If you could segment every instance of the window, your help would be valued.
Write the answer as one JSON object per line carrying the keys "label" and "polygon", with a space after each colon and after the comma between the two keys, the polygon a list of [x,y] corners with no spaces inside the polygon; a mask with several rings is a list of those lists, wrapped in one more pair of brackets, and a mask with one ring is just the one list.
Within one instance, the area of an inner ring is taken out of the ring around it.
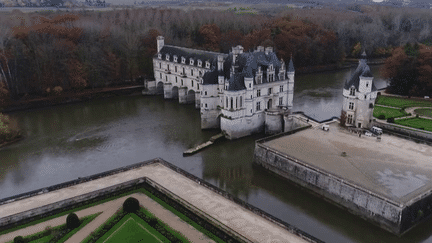
{"label": "window", "polygon": [[202,65],[202,64],[201,60],[198,60],[198,66],[201,67]]}
{"label": "window", "polygon": [[174,56],[174,62],[177,62],[177,56]]}
{"label": "window", "polygon": [[199,76],[201,77],[202,76],[202,72],[200,70],[199,72]]}
{"label": "window", "polygon": [[167,77],[169,76],[164,76],[166,77],[166,81],[168,81]]}
{"label": "window", "polygon": [[159,64],[159,68],[161,69],[161,61]]}
{"label": "window", "polygon": [[182,64],[185,64],[185,59],[186,58],[182,57],[182,62],[181,60]]}
{"label": "window", "polygon": [[208,62],[206,62],[206,68],[210,68],[210,63]]}
{"label": "window", "polygon": [[350,95],[353,96],[355,95],[355,89],[353,86],[350,90]]}
{"label": "window", "polygon": [[238,97],[236,97],[236,110],[238,107]]}
{"label": "window", "polygon": [[249,83],[249,88],[251,88],[251,83]]}
{"label": "window", "polygon": [[374,106],[373,103],[370,103],[369,106],[370,109],[373,109]]}
{"label": "window", "polygon": [[367,81],[366,86],[367,88],[369,84],[369,83]]}
{"label": "window", "polygon": [[269,74],[269,82],[273,82],[273,74]]}
{"label": "window", "polygon": [[261,94],[259,93],[261,93],[260,90],[257,90],[257,97],[260,97]]}
{"label": "window", "polygon": [[226,97],[226,107],[228,107],[228,97]]}
{"label": "window", "polygon": [[183,79],[181,79],[181,86],[183,86]]}
{"label": "window", "polygon": [[185,68],[183,68],[183,73],[185,76]]}
{"label": "window", "polygon": [[160,77],[162,80],[162,73],[160,73]]}
{"label": "window", "polygon": [[191,68],[191,76],[193,76],[193,70]]}
{"label": "window", "polygon": [[203,92],[206,94],[204,95],[207,95],[207,91]]}
{"label": "window", "polygon": [[240,96],[240,109],[242,106],[242,102],[243,104],[242,100],[242,96]]}
{"label": "window", "polygon": [[175,66],[175,71],[177,74],[177,66]]}
{"label": "window", "polygon": [[283,85],[281,85],[280,88],[280,92],[283,92]]}
{"label": "window", "polygon": [[347,118],[347,122],[348,124],[352,124],[353,122],[353,115],[351,114],[349,114]]}
{"label": "window", "polygon": [[199,84],[197,84],[197,88],[199,91]]}
{"label": "window", "polygon": [[193,65],[194,64],[194,60],[192,59],[190,59],[190,65]]}
{"label": "window", "polygon": [[161,59],[162,57],[162,55],[160,54],[158,54],[158,58]]}
{"label": "window", "polygon": [[351,102],[349,104],[349,109],[352,110],[353,110],[354,106],[354,104],[355,103]]}
{"label": "window", "polygon": [[170,67],[168,63],[167,68],[167,70],[170,71]]}
{"label": "window", "polygon": [[269,95],[272,94],[272,88],[270,88],[269,87],[268,92]]}
{"label": "window", "polygon": [[233,100],[232,96],[230,100],[231,104],[230,102],[231,105],[230,106],[232,111],[233,107]]}
{"label": "window", "polygon": [[193,87],[194,86],[194,82],[192,80],[191,82],[191,86]]}
{"label": "window", "polygon": [[256,110],[259,111],[260,109],[260,102],[257,102],[256,105]]}
{"label": "window", "polygon": [[283,104],[283,97],[280,97],[279,100],[279,105],[282,106]]}
{"label": "window", "polygon": [[176,78],[176,84],[178,81],[178,77],[174,77]]}
{"label": "window", "polygon": [[206,109],[207,107],[207,102],[205,105]]}
{"label": "window", "polygon": [[169,55],[167,54],[166,56],[166,60],[169,61]]}

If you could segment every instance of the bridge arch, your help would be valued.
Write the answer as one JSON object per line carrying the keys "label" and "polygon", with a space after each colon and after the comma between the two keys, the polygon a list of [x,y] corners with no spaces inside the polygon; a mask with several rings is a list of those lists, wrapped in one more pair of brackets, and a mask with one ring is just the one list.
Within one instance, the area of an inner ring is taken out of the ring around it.
{"label": "bridge arch", "polygon": [[174,99],[178,99],[179,97],[179,90],[178,86],[173,86],[172,89],[172,98]]}
{"label": "bridge arch", "polygon": [[189,90],[188,90],[187,94],[186,101],[188,104],[196,102],[195,101],[195,91],[191,89]]}
{"label": "bridge arch", "polygon": [[157,83],[157,94],[163,94],[164,92],[164,85],[162,81],[161,81]]}

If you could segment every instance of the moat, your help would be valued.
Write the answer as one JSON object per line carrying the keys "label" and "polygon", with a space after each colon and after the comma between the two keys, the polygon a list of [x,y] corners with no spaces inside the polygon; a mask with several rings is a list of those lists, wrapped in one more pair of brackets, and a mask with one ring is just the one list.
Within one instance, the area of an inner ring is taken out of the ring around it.
{"label": "moat", "polygon": [[[183,157],[183,151],[207,140],[219,132],[215,130],[201,131],[199,112],[193,105],[179,105],[177,101],[168,101],[160,97],[129,96],[88,102],[13,113],[27,133],[25,139],[13,145],[0,149],[0,194],[3,198],[47,186],[150,159],[160,157],[189,172],[221,188],[253,205],[326,242],[432,242],[432,222],[428,221],[399,238],[331,204],[318,199],[307,192],[253,164],[254,141],[265,135],[257,135],[233,141],[220,141],[192,156]],[[335,72],[296,75],[294,98],[294,111],[301,111],[317,120],[321,120],[340,115],[343,83],[350,75],[350,70],[343,70]],[[373,75],[378,76],[378,66],[372,66]],[[377,87],[382,88],[386,82],[378,80]]]}

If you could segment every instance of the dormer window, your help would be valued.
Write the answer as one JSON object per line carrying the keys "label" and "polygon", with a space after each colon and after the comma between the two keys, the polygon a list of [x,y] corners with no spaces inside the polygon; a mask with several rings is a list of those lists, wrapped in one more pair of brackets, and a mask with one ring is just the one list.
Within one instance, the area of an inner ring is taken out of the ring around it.
{"label": "dormer window", "polygon": [[271,63],[270,67],[270,71],[273,71],[273,65]]}
{"label": "dormer window", "polygon": [[168,62],[170,57],[168,53],[166,56],[166,59]]}
{"label": "dormer window", "polygon": [[186,60],[183,56],[181,59],[183,60],[181,60],[182,64],[185,64],[185,60]]}
{"label": "dormer window", "polygon": [[158,54],[158,59],[162,59],[162,54]]}
{"label": "dormer window", "polygon": [[194,65],[194,60],[192,59],[190,59],[190,65]]}
{"label": "dormer window", "polygon": [[201,67],[202,67],[202,61],[200,60],[198,60],[198,66]]}
{"label": "dormer window", "polygon": [[174,62],[175,62],[179,61],[177,60],[177,56],[174,56]]}
{"label": "dormer window", "polygon": [[210,68],[210,64],[207,60],[206,63],[206,68]]}
{"label": "dormer window", "polygon": [[355,95],[355,89],[356,88],[352,87],[350,89],[350,95],[353,96]]}

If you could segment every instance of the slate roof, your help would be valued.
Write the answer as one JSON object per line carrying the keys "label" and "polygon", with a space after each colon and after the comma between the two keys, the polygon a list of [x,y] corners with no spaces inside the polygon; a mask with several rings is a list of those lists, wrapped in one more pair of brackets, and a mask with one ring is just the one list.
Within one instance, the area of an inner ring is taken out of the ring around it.
{"label": "slate roof", "polygon": [[275,72],[275,81],[279,81],[279,76],[278,74],[281,67],[281,63],[274,52],[270,52],[270,53],[266,55],[265,52],[247,52],[241,54],[237,57],[236,70],[235,74],[231,77],[231,70],[233,59],[233,54],[231,53],[225,58],[224,63],[224,70],[221,74],[217,69],[217,65],[213,66],[211,71],[204,74],[203,81],[204,84],[217,84],[219,75],[224,76],[224,79],[228,79],[229,85],[228,90],[232,90],[232,91],[245,89],[244,78],[256,77],[255,76],[260,65],[263,74],[263,78],[262,82],[267,84],[267,68],[271,65],[273,65]]}
{"label": "slate roof", "polygon": [[168,45],[164,45],[160,51],[160,52],[153,57],[157,58],[158,54],[162,54],[162,60],[166,60],[166,55],[169,54],[169,61],[174,62],[174,55],[176,55],[178,59],[177,60],[178,63],[181,63],[181,57],[185,57],[187,59],[186,60],[185,64],[189,65],[190,63],[190,59],[193,58],[194,62],[193,66],[198,66],[198,60],[202,60],[202,67],[205,67],[205,61],[209,61],[211,66],[214,66],[216,63],[218,54],[219,55],[225,56],[226,58],[227,54],[211,52],[181,47],[172,46]]}
{"label": "slate roof", "polygon": [[[353,85],[357,91],[358,89],[359,91],[359,86],[360,76],[365,77],[373,77],[372,72],[371,72],[369,67],[366,62],[366,55],[364,52],[362,55],[363,58],[360,61],[359,65],[355,71],[354,72],[351,78],[345,82],[344,89],[350,89]],[[376,91],[377,89],[373,81],[372,82],[372,91]]]}
{"label": "slate roof", "polygon": [[291,57],[289,64],[288,71],[290,72],[294,72],[295,71],[292,59]]}

